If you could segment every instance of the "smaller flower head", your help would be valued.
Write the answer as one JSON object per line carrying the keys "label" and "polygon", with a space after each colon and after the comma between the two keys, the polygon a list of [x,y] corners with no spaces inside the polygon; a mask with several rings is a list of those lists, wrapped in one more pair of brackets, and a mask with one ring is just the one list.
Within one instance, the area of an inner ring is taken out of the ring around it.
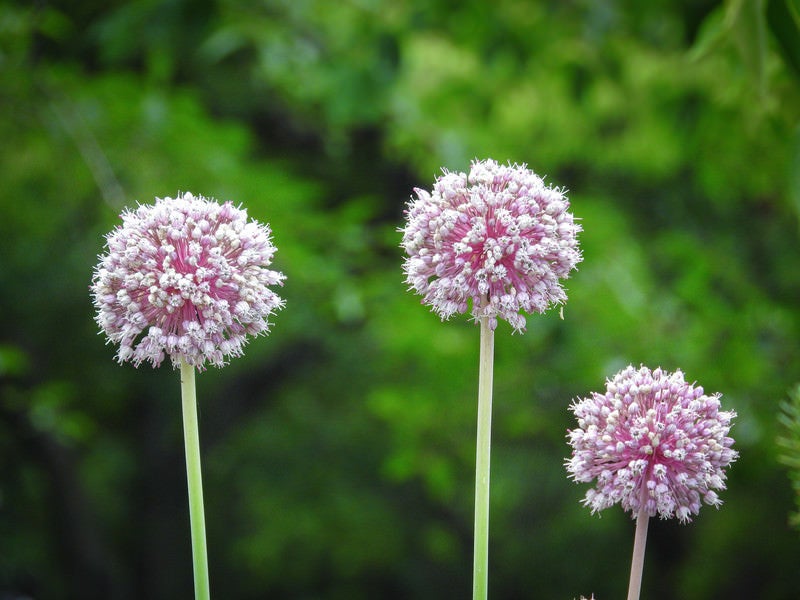
{"label": "smaller flower head", "polygon": [[122,212],[123,223],[106,237],[107,253],[101,257],[93,276],[91,289],[97,314],[95,319],[110,341],[119,344],[117,357],[120,363],[129,360],[137,366],[145,359],[157,367],[168,354],[176,367],[181,359],[202,370],[206,361],[218,366],[224,365],[227,356],[240,356],[248,336],[268,333],[268,316],[285,305],[283,300],[267,286],[282,285],[284,274],[269,269],[275,251],[269,226],[247,219],[247,213],[228,202],[221,205],[215,201],[186,193],[176,198],[156,199],[155,205],[139,205],[136,210]]}
{"label": "smaller flower head", "polygon": [[445,172],[434,183],[432,192],[416,189],[417,198],[408,203],[402,245],[407,255],[403,266],[407,282],[444,321],[455,313],[465,313],[470,302],[473,318],[489,317],[492,329],[496,327],[498,318],[504,318],[517,331],[525,331],[526,320],[522,313],[543,312],[552,305],[565,302],[566,295],[560,283],[581,259],[577,238],[580,228],[569,211],[569,202],[561,190],[546,186],[542,179],[523,165],[501,165],[492,160],[473,161],[469,174]]}
{"label": "smaller flower head", "polygon": [[683,523],[698,513],[702,502],[719,507],[722,502],[715,491],[725,489],[726,469],[739,455],[732,447],[734,441],[728,434],[736,412],[720,410],[720,394],[706,395],[701,387],[686,383],[680,369],[674,373],[629,366],[607,382],[606,393],[574,401],[570,408],[578,420],[578,427],[568,432],[569,443],[573,448],[572,457],[564,463],[572,479],[577,482],[596,482],[596,487],[587,492],[584,502],[594,513],[620,502],[624,510],[637,514],[643,501],[648,515],[669,518],[676,516]]}

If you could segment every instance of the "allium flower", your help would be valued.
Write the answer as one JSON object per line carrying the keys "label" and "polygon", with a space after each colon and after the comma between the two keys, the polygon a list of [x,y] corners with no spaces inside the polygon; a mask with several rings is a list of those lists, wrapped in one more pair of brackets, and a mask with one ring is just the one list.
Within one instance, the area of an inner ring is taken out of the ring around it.
{"label": "allium flower", "polygon": [[665,518],[676,516],[682,522],[687,522],[700,511],[701,502],[718,507],[722,502],[715,491],[725,489],[726,469],[739,455],[732,447],[734,441],[728,434],[736,412],[720,410],[720,394],[706,395],[702,387],[686,383],[680,369],[674,373],[629,366],[607,382],[606,394],[593,393],[591,397],[574,401],[570,408],[578,419],[578,427],[567,434],[573,450],[572,458],[564,464],[575,482],[597,481],[596,487],[587,492],[583,503],[595,512],[607,508],[619,502],[623,509],[637,515],[644,499],[647,515]]}
{"label": "allium flower", "polygon": [[247,218],[247,213],[228,202],[221,205],[215,201],[185,193],[176,198],[156,199],[155,205],[139,205],[136,210],[122,212],[123,223],[107,236],[107,254],[102,256],[93,276],[91,287],[97,314],[95,319],[111,341],[120,345],[117,356],[119,363],[130,360],[137,366],[146,359],[155,367],[169,354],[175,367],[183,359],[189,364],[202,369],[206,361],[218,366],[225,364],[226,357],[240,355],[249,335],[265,334],[269,329],[268,317],[285,303],[268,285],[281,285],[285,278],[281,273],[268,269],[276,249],[271,240],[269,227]]}
{"label": "allium flower", "polygon": [[407,255],[403,268],[410,288],[422,295],[424,301],[445,320],[455,313],[465,313],[471,300],[471,313],[475,319],[488,315],[492,330],[496,327],[498,317],[507,320],[516,332],[525,330],[526,319],[520,312],[543,312],[552,304],[565,302],[566,296],[559,280],[567,277],[581,259],[577,238],[580,228],[568,210],[569,202],[561,189],[546,186],[542,179],[523,165],[501,165],[492,160],[472,162],[469,174],[445,172],[435,182],[432,192],[416,189],[417,198],[408,203],[402,245]]}

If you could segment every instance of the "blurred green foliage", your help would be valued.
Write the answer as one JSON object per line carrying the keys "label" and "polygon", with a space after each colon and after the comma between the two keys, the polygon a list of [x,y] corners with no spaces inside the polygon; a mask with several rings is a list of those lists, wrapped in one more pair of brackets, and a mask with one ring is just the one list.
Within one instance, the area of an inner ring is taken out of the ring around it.
{"label": "blurred green foliage", "polygon": [[96,257],[122,208],[185,190],[243,204],[252,217],[272,224],[287,305],[269,337],[252,341],[245,357],[198,377],[212,589],[219,598],[463,598],[469,595],[478,330],[465,318],[442,324],[403,286],[398,228],[413,187],[429,187],[441,167],[462,171],[474,157],[523,162],[569,192],[574,212],[582,220],[585,261],[571,281],[565,313],[531,317],[527,334],[513,337],[502,323],[497,332],[490,583],[492,598],[622,597],[634,526],[619,509],[595,518],[578,503],[585,490],[568,482],[563,467],[569,400],[602,387],[604,379],[628,363],[682,369],[740,414],[733,431],[742,458],[732,468],[721,511],[705,508],[694,523],[652,522],[644,584],[648,599],[795,598],[800,535],[787,524],[795,497],[775,443],[780,402],[800,378],[800,72],[798,2],[791,0],[668,1],[376,0],[154,0],[58,1],[0,4],[0,190],[0,598],[189,598],[191,570],[177,372],[117,365],[94,324],[88,287]]}
{"label": "blurred green foliage", "polygon": [[777,442],[782,451],[778,459],[790,469],[792,484],[795,494],[795,502],[798,510],[790,516],[790,520],[793,526],[800,528],[800,385],[792,391],[790,400],[782,404],[779,420],[783,428]]}

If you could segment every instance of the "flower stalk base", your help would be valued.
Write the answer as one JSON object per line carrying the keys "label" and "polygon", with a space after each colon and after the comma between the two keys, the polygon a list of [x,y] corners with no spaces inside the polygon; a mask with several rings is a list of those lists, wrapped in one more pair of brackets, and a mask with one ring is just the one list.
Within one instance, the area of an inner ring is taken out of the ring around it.
{"label": "flower stalk base", "polygon": [[486,600],[488,593],[488,549],[489,527],[490,467],[491,427],[492,405],[493,371],[494,331],[491,327],[489,317],[481,317],[480,324],[479,394],[478,400],[475,500],[473,587],[473,600]]}
{"label": "flower stalk base", "polygon": [[646,493],[643,493],[641,507],[637,515],[635,535],[627,600],[639,600],[642,578],[647,534],[650,517],[646,509],[645,503]]}
{"label": "flower stalk base", "polygon": [[210,595],[203,497],[200,453],[195,380],[195,368],[184,360],[181,360],[181,390],[185,448],[192,547],[195,595],[196,600],[210,600]]}

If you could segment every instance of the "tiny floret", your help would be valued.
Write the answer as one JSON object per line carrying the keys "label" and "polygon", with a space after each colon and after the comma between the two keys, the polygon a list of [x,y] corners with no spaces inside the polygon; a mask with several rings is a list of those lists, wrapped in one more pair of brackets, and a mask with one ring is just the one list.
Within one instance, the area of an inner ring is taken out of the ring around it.
{"label": "tiny floret", "polygon": [[564,462],[569,475],[576,483],[596,482],[596,487],[588,490],[583,502],[594,513],[618,503],[635,517],[644,501],[647,515],[665,518],[677,517],[684,524],[698,513],[702,503],[718,507],[722,503],[715,490],[725,490],[726,468],[737,459],[739,453],[732,448],[734,440],[728,436],[736,412],[720,410],[720,394],[706,395],[702,387],[687,383],[680,369],[673,373],[629,366],[607,382],[606,392],[574,401],[570,407],[578,421],[578,427],[567,432],[573,455]]}
{"label": "tiny floret", "polygon": [[152,205],[142,205],[121,214],[123,223],[106,236],[106,254],[102,255],[93,275],[91,289],[97,314],[95,320],[111,342],[119,345],[117,356],[118,362],[131,361],[135,366],[147,360],[156,368],[167,355],[176,367],[181,359],[202,370],[207,362],[217,366],[225,365],[227,357],[240,355],[249,335],[257,336],[269,332],[269,316],[283,307],[284,301],[268,286],[283,285],[284,275],[268,268],[276,251],[269,226],[248,219],[246,211],[227,202],[223,204],[187,192],[175,198],[160,198]]}
{"label": "tiny floret", "polygon": [[569,211],[569,203],[562,190],[547,186],[542,179],[524,165],[502,165],[491,159],[472,162],[469,174],[444,171],[434,184],[432,192],[416,188],[416,198],[408,202],[402,244],[407,255],[403,267],[408,287],[423,296],[422,302],[428,304],[444,321],[456,313],[464,314],[470,307],[473,318],[489,317],[491,329],[496,327],[498,318],[506,319],[515,331],[524,331],[526,323],[524,313],[543,312],[553,305],[565,303],[566,295],[561,283],[582,259],[576,235],[582,230]]}

